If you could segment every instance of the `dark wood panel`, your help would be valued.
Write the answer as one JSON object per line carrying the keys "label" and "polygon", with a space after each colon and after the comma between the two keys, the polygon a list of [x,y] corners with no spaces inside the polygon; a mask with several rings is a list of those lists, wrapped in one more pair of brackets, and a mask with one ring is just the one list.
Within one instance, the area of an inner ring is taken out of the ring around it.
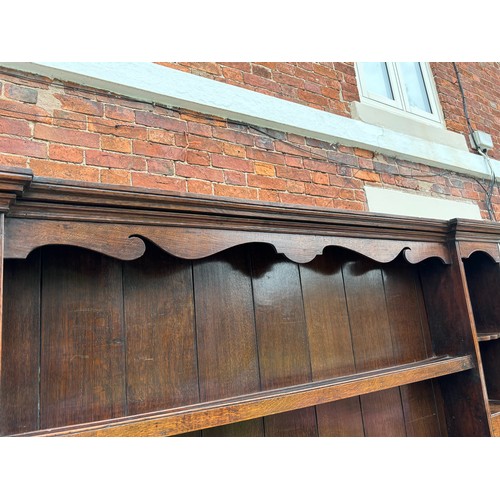
{"label": "dark wood panel", "polygon": [[488,396],[491,399],[496,399],[500,400],[500,340],[493,340],[495,341],[482,342],[480,346],[483,368],[485,377]]}
{"label": "dark wood panel", "polygon": [[491,432],[486,390],[479,353],[479,345],[473,334],[473,316],[466,285],[465,272],[459,259],[455,242],[450,245],[452,262],[448,267],[435,259],[430,259],[422,263],[419,267],[429,326],[433,341],[434,352],[438,355],[447,354],[452,355],[471,354],[477,366],[474,370],[445,377],[438,381],[444,403],[448,435],[454,436],[488,436]]}
{"label": "dark wood panel", "polygon": [[[200,382],[200,394],[202,402],[258,392],[260,389],[260,382],[250,266],[248,260],[246,247],[239,247],[200,261],[194,262],[194,277]],[[263,423],[261,419],[243,422],[203,431],[203,436],[263,436]]]}
{"label": "dark wood panel", "polygon": [[125,263],[123,271],[126,344],[128,413],[134,414],[182,406],[199,401],[193,288],[191,263],[170,256],[156,247],[150,245],[144,257],[136,261]]}
{"label": "dark wood panel", "polygon": [[[300,267],[304,306],[310,350],[312,373],[313,380],[320,380],[355,373],[355,368],[353,351],[341,265],[345,259],[345,253],[327,249],[324,255],[318,257],[311,263]],[[331,403],[316,407],[318,430],[320,436],[362,436],[364,432],[359,398],[351,398]]]}
{"label": "dark wood panel", "polygon": [[3,324],[1,389],[0,412],[0,435],[38,430],[39,420],[38,406],[39,400],[40,325],[40,252],[34,252],[25,260],[6,260],[4,266]]}
{"label": "dark wood panel", "polygon": [[[259,364],[262,390],[268,390],[312,381],[311,366],[298,265],[278,256],[272,247],[260,245],[252,247],[252,267],[255,310],[255,320],[257,332]],[[264,422],[266,436],[317,436],[316,408],[305,408],[297,411],[266,417]]]}
{"label": "dark wood panel", "polygon": [[[381,368],[396,364],[394,354],[382,275],[380,268],[370,261],[363,259],[346,263],[343,267],[343,272],[353,345],[355,364],[357,371],[363,371]],[[365,436],[402,436],[406,435],[402,405],[399,389],[395,388],[378,393],[369,394],[361,397]]]}
{"label": "dark wood panel", "polygon": [[[286,388],[264,391],[256,394],[197,404],[165,411],[161,411],[81,425],[71,426],[32,433],[28,435],[135,436],[176,435],[213,426],[245,421],[262,416],[273,415],[353,397],[362,394],[368,394],[404,385],[441,377],[458,372],[469,371],[474,367],[471,355],[457,358],[441,357],[413,363],[356,374],[325,381],[307,383]],[[286,426],[291,429],[296,423],[286,422]]]}
{"label": "dark wood panel", "polygon": [[46,247],[43,252],[42,292],[41,393],[41,428],[112,418],[126,414],[124,347],[122,302],[123,296],[121,263],[110,258],[87,251],[65,247]]}
{"label": "dark wood panel", "polygon": [[492,262],[489,257],[481,253],[476,253],[464,261],[467,283],[477,331],[483,333],[500,331],[500,309],[497,304],[500,291],[500,266],[497,262]]}
{"label": "dark wood panel", "polygon": [[[393,263],[383,266],[383,275],[388,315],[393,343],[394,358],[396,363],[405,363],[424,359],[431,355],[431,340],[418,272],[417,266],[412,266],[399,259]],[[440,435],[441,430],[433,387],[431,383],[422,383],[402,386],[400,390],[404,413],[407,435],[412,436],[433,436]]]}

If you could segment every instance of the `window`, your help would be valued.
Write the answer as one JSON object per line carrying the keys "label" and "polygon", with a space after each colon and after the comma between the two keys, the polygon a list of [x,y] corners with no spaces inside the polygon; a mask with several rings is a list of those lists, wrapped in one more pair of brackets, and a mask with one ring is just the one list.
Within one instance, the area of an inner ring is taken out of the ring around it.
{"label": "window", "polygon": [[439,109],[437,96],[429,66],[425,63],[413,62],[390,63],[386,62],[363,62],[356,65],[362,101],[392,109],[398,113],[409,114],[421,119],[442,123],[441,113]]}

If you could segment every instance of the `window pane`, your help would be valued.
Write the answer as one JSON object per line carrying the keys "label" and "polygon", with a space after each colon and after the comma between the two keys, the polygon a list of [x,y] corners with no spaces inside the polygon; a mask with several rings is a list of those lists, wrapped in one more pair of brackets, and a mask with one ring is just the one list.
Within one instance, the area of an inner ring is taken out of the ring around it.
{"label": "window pane", "polygon": [[418,62],[407,62],[405,63],[400,63],[399,65],[410,106],[416,107],[430,113],[432,112],[420,65]]}
{"label": "window pane", "polygon": [[364,78],[363,81],[364,81],[368,91],[381,96],[394,100],[394,97],[390,82],[386,63],[382,62],[366,62],[361,64]]}

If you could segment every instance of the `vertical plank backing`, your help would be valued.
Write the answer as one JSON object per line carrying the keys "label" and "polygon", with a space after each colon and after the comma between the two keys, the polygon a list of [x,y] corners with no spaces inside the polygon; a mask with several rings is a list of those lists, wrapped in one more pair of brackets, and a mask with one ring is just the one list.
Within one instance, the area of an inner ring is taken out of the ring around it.
{"label": "vertical plank backing", "polygon": [[2,387],[0,405],[0,435],[12,434],[31,431],[39,428],[38,414],[39,394],[40,319],[40,251],[35,251],[25,260],[6,260],[4,271],[3,334],[2,363]]}
{"label": "vertical plank backing", "polygon": [[128,414],[134,414],[165,409],[199,402],[194,309],[194,300],[191,263],[171,256],[156,247],[151,245],[139,260],[123,263],[124,303],[126,342],[127,386]]}
{"label": "vertical plank backing", "polygon": [[493,332],[500,332],[500,309],[498,306],[498,294],[500,291],[500,265],[494,262],[487,256],[481,253],[474,253],[469,258],[464,261],[468,290],[473,311],[475,323],[478,332],[486,333]]}
{"label": "vertical plank backing", "polygon": [[[257,392],[260,390],[259,370],[253,304],[251,274],[245,247],[237,247],[193,264],[196,313],[200,393],[201,401],[208,401]],[[263,419],[254,420],[203,430],[202,436],[263,436]]]}
{"label": "vertical plank backing", "polygon": [[69,247],[47,247],[42,250],[42,270],[41,381],[41,428],[60,426],[121,416],[126,414],[124,355],[124,341],[122,327],[122,270],[120,262],[99,254]]}
{"label": "vertical plank backing", "polygon": [[[297,265],[276,254],[273,248],[266,245],[253,246],[252,261],[252,268],[258,348],[262,389],[267,390],[311,381],[312,377],[299,271]],[[264,418],[266,436],[317,436],[317,429],[315,408],[311,407]]]}
{"label": "vertical plank backing", "polygon": [[[395,364],[401,364],[421,360],[428,357],[433,353],[428,350],[431,343],[421,289],[416,267],[404,262],[399,259],[393,263],[383,266],[382,271],[383,276],[389,322],[392,336]],[[428,381],[422,383],[403,386],[400,389],[404,412],[407,435],[412,436],[439,436],[441,432],[440,424],[432,382]]]}
{"label": "vertical plank backing", "polygon": [[[366,258],[346,263],[343,267],[343,272],[353,345],[355,364],[358,372],[390,366],[394,364],[394,355],[390,328],[386,304],[382,274],[380,268]],[[402,406],[399,388],[387,390],[362,396],[361,398],[365,435],[370,436],[406,436]]]}
{"label": "vertical plank backing", "polygon": [[[313,381],[336,377],[355,373],[354,359],[341,266],[345,258],[343,253],[327,249],[324,255],[318,256],[309,264],[300,266],[300,270],[311,360]],[[316,406],[318,426],[319,436],[364,436],[359,396],[327,404]]]}
{"label": "vertical plank backing", "polygon": [[451,265],[444,265],[436,259],[428,259],[421,263],[419,267],[425,303],[434,349],[436,355],[472,355],[477,363],[477,368],[440,378],[438,382],[441,388],[445,409],[448,434],[452,436],[485,436],[491,434],[491,425],[488,412],[486,389],[481,369],[481,362],[479,354],[479,347],[473,333],[473,319],[469,296],[466,287],[465,273],[455,243],[450,244]]}

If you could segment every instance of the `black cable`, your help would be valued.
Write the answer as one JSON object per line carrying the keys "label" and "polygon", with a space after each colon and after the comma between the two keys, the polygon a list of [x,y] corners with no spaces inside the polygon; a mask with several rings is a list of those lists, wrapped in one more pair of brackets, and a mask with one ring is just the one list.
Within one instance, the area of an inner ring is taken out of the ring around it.
{"label": "black cable", "polygon": [[[273,135],[269,132],[253,125],[231,119],[207,115],[205,118],[214,121],[224,121],[229,124],[244,126],[260,133],[309,155],[309,157],[327,161],[354,170],[353,176],[359,171],[375,172],[379,174],[388,173],[373,168],[359,167],[315,153],[312,151]],[[72,85],[67,82],[61,82],[54,79],[50,84],[58,87],[73,90],[79,93],[86,93],[92,96],[96,95],[118,99],[128,102],[133,102],[161,108],[191,117],[199,117],[198,113],[171,106],[112,93],[108,91],[101,91],[97,89],[88,89],[84,86]],[[451,178],[451,172],[439,172],[424,174],[403,174],[399,172],[390,175],[409,179],[441,177]],[[4,110],[8,113],[15,113],[36,118],[49,119],[88,124],[88,121],[69,118],[57,118],[17,111]],[[491,206],[492,187],[487,191],[478,179],[468,174],[461,174],[461,176],[477,182],[487,195],[487,207],[490,218],[495,218]],[[42,82],[39,78],[27,76],[23,74],[13,73],[6,71],[2,68],[0,73],[15,78],[37,83]],[[469,129],[472,130],[468,114],[462,85],[456,64],[453,62],[462,96],[465,113]],[[127,123],[114,125],[98,124],[113,129],[126,126],[134,126]],[[398,161],[398,158],[385,155],[387,159]],[[330,145],[337,151],[337,144]],[[341,189],[346,185],[347,181],[339,188]]]}

